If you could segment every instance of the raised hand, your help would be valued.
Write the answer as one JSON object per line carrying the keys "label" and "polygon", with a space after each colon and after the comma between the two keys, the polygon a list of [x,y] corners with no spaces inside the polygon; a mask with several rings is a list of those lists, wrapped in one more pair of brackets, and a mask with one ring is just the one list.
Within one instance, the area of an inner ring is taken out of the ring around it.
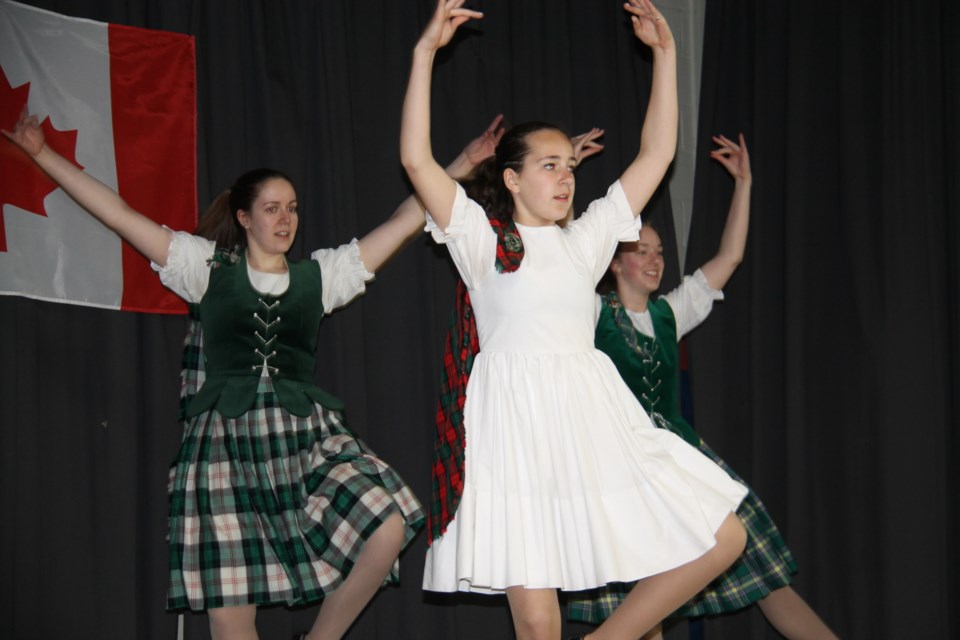
{"label": "raised hand", "polygon": [[464,156],[472,166],[475,166],[487,158],[493,156],[497,145],[505,131],[505,127],[501,126],[503,115],[499,113],[481,135],[471,141],[464,147],[463,152]]}
{"label": "raised hand", "polygon": [[749,155],[742,132],[739,136],[739,145],[722,135],[711,136],[718,148],[710,152],[710,157],[721,163],[734,179],[740,182],[752,182],[752,176]]}
{"label": "raised hand", "polygon": [[40,125],[39,120],[36,115],[29,114],[26,104],[24,105],[19,118],[14,127],[12,132],[5,129],[0,130],[2,134],[18,146],[25,152],[32,157],[36,156],[41,151],[45,144],[45,136]]}
{"label": "raised hand", "polygon": [[586,132],[573,137],[571,141],[574,151],[574,156],[578,165],[584,160],[597,153],[603,150],[604,146],[594,141],[603,136],[605,132],[601,129],[595,127]]}
{"label": "raised hand", "polygon": [[483,17],[482,12],[461,8],[466,0],[438,0],[437,7],[434,14],[422,33],[417,46],[433,50],[439,49],[449,43],[459,26],[472,19],[479,19]]}
{"label": "raised hand", "polygon": [[634,32],[638,39],[651,48],[668,49],[673,47],[673,37],[669,26],[663,16],[654,6],[650,0],[629,0],[624,3],[624,7],[631,15],[631,20]]}

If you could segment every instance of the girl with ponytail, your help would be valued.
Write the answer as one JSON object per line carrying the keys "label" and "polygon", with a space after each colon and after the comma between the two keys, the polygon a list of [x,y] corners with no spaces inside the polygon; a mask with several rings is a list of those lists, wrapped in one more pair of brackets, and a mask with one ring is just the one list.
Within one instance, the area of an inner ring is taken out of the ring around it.
{"label": "girl with ponytail", "polygon": [[[464,0],[440,0],[415,49],[401,124],[401,160],[428,213],[428,231],[449,249],[469,295],[476,331],[454,332],[454,348],[475,339],[480,350],[462,368],[470,373],[465,389],[448,388],[451,408],[462,407],[462,415],[451,418],[435,464],[435,495],[424,579],[426,590],[506,594],[518,640],[556,640],[561,630],[557,590],[579,591],[617,582],[637,582],[623,602],[590,638],[638,638],[705,586],[742,552],[745,532],[734,512],[747,490],[671,431],[656,429],[609,359],[593,346],[596,283],[606,269],[618,242],[637,239],[638,215],[662,179],[675,153],[677,130],[676,53],[669,26],[649,0],[630,0],[624,4],[637,38],[653,50],[653,82],[637,155],[604,197],[591,204],[581,217],[560,228],[573,200],[578,153],[568,136],[544,122],[521,125],[503,134],[494,161],[463,188],[448,177],[433,158],[430,139],[430,88],[433,60],[463,23],[484,17],[463,7]],[[452,367],[445,377],[463,379],[460,368]]]}
{"label": "girl with ponytail", "polygon": [[[204,371],[184,380],[182,447],[171,471],[169,533],[170,557],[169,610],[207,610],[213,639],[256,638],[255,616],[258,605],[301,605],[324,601],[314,625],[303,639],[340,638],[380,586],[398,579],[397,555],[421,527],[424,515],[413,493],[398,474],[348,428],[342,402],[313,383],[317,333],[323,316],[355,299],[380,267],[423,226],[424,210],[411,195],[385,222],[360,239],[332,249],[319,249],[308,260],[290,261],[285,257],[296,235],[299,217],[297,195],[290,179],[274,169],[257,169],[244,174],[211,204],[194,235],[166,229],[129,207],[116,193],[47,147],[38,119],[24,110],[12,131],[2,132],[79,204],[150,259],[163,282],[200,312],[192,327],[202,328],[203,346],[200,350],[199,331],[187,338],[193,359],[184,373]],[[497,136],[496,123],[469,146],[447,170],[461,176],[491,152]]]}

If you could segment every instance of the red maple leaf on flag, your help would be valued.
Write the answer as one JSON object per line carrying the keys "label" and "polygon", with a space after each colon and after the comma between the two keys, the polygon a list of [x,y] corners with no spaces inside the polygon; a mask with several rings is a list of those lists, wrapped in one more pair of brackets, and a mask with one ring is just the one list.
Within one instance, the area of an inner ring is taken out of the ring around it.
{"label": "red maple leaf on flag", "polygon": [[[0,251],[5,252],[7,247],[3,214],[3,207],[8,204],[41,216],[47,216],[44,206],[44,198],[58,187],[25,153],[5,137],[0,136],[0,200]],[[29,82],[15,88],[11,86],[2,68],[0,68],[0,126],[5,129],[12,130],[29,95]],[[77,130],[60,131],[53,127],[48,116],[40,123],[48,146],[81,169],[75,158]]]}

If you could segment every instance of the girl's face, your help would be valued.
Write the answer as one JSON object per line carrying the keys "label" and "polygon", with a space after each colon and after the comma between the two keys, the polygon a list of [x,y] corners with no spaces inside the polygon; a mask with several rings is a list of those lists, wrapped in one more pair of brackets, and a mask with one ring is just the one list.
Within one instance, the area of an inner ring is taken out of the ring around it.
{"label": "girl's face", "polygon": [[658,289],[662,278],[664,265],[662,244],[658,233],[652,228],[648,226],[643,226],[640,232],[638,242],[625,245],[615,258],[611,266],[617,282],[618,289],[627,287],[636,292],[650,294]]}
{"label": "girl's face", "polygon": [[290,249],[298,227],[298,214],[296,194],[294,188],[288,181],[281,178],[272,178],[263,183],[250,211],[241,210],[237,212],[238,219],[246,231],[248,245],[252,250],[270,254],[284,254]]}
{"label": "girl's face", "polygon": [[512,193],[515,206],[515,222],[528,226],[544,226],[554,224],[565,217],[572,203],[575,189],[574,171],[576,164],[572,144],[567,136],[556,130],[544,129],[529,134],[526,139],[529,151],[519,172],[509,168],[504,171],[503,178],[506,186]]}

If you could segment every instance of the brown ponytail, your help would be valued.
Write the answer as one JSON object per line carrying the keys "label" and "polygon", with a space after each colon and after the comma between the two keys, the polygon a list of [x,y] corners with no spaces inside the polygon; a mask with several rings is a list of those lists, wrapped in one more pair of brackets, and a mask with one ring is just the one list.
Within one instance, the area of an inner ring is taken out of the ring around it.
{"label": "brown ponytail", "polygon": [[197,227],[194,233],[209,240],[214,240],[219,248],[232,248],[238,246],[244,230],[240,227],[235,215],[231,213],[229,204],[230,194],[230,189],[226,189],[214,199],[201,216]]}

